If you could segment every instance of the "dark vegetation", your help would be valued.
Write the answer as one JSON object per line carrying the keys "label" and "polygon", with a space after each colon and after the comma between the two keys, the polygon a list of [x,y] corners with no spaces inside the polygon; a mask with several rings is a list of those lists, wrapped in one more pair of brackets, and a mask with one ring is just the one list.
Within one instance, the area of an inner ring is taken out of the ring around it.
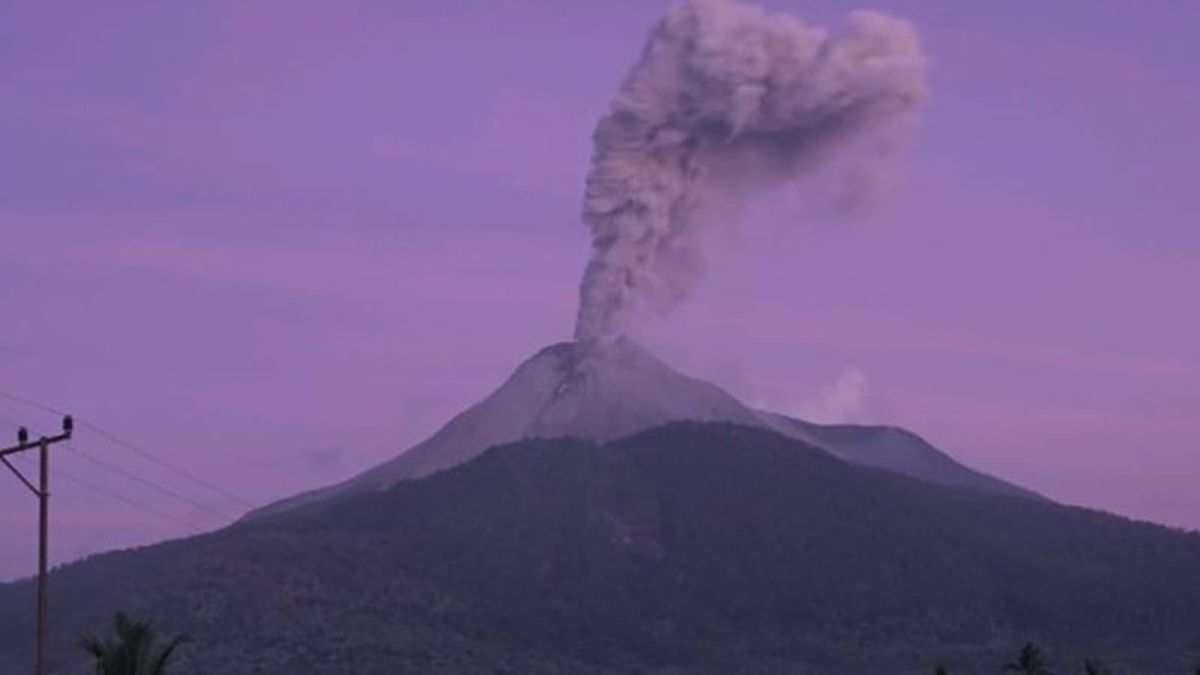
{"label": "dark vegetation", "polygon": [[[1200,536],[1095,512],[1037,501],[936,486],[843,462],[772,432],[715,424],[680,423],[603,446],[567,440],[526,442],[492,450],[466,465],[382,492],[357,495],[191,539],[99,556],[61,568],[52,577],[52,616],[58,672],[89,672],[71,638],[102,624],[111,607],[125,607],[171,630],[187,631],[204,646],[181,652],[172,673],[298,675],[640,673],[687,675],[742,673],[916,674],[939,662],[951,673],[994,672],[1011,658],[1010,645],[1036,639],[1064,663],[1080,664],[1091,654],[1106,654],[1116,673],[1184,673],[1200,651]],[[24,672],[30,660],[32,585],[0,585],[0,672]]]}
{"label": "dark vegetation", "polygon": [[1003,668],[1004,672],[1011,672],[1023,675],[1052,675],[1039,647],[1033,643],[1026,643],[1019,653],[1016,659],[1007,663]]}
{"label": "dark vegetation", "polygon": [[118,611],[113,619],[115,639],[104,639],[88,635],[81,639],[79,645],[92,659],[96,675],[166,675],[176,649],[190,640],[187,636],[177,636],[161,648],[157,646],[158,636],[150,623],[132,620],[125,613]]}
{"label": "dark vegetation", "polygon": [[[1052,671],[1040,648],[1035,643],[1026,643],[1019,652],[1016,658],[1005,664],[1001,670],[1005,673],[1017,673],[1023,675],[1053,675],[1057,672],[1061,675],[1078,672],[1077,670]],[[1113,675],[1113,671],[1103,662],[1095,659],[1084,659],[1081,668],[1083,675]],[[949,671],[943,666],[939,665],[935,668],[934,675],[949,675]],[[1199,675],[1200,666],[1196,666],[1193,670],[1193,675]]]}

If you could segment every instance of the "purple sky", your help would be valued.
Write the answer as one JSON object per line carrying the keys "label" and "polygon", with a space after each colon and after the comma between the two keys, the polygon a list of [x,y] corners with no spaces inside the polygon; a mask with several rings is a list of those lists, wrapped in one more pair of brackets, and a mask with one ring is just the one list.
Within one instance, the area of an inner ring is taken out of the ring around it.
{"label": "purple sky", "polygon": [[[239,3],[64,3],[0,1],[0,390],[65,408],[256,504],[343,478],[394,455],[488,392],[537,347],[569,337],[588,240],[578,214],[592,127],[665,2],[568,2]],[[919,432],[967,463],[1064,501],[1200,529],[1200,228],[1195,227],[1200,198],[1200,82],[1199,3],[1074,0],[985,3],[915,0],[874,3],[916,22],[932,58],[931,99],[919,131],[899,165],[897,190],[873,212],[848,219],[811,207],[800,190],[757,202],[692,303],[642,336],[652,349],[686,372],[715,380],[749,402],[837,419],[898,424]],[[72,450],[90,453],[233,517],[244,508],[86,432],[54,456],[58,468],[204,528],[226,521],[98,467]],[[186,528],[61,480],[54,501],[54,558],[183,534]],[[0,481],[0,579],[33,571],[36,503],[11,477]],[[53,418],[0,398],[0,434],[17,421],[44,430]],[[770,2],[817,22],[835,21],[842,1]]]}

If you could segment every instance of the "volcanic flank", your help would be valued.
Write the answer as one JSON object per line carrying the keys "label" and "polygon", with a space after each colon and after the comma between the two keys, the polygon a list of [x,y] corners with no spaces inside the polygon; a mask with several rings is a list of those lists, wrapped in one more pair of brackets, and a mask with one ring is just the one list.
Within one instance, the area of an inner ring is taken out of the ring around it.
{"label": "volcanic flank", "polygon": [[679,373],[627,337],[609,341],[559,343],[545,348],[521,364],[499,388],[477,404],[457,415],[435,434],[396,457],[346,482],[291,497],[254,512],[251,517],[279,512],[353,491],[384,489],[402,480],[417,478],[464,463],[490,447],[527,439],[574,438],[604,442],[677,421],[722,422],[769,429],[825,450],[849,462],[879,467],[936,483],[963,486],[998,493],[1034,496],[1028,491],[966,468],[913,433],[892,427],[845,425],[819,425],[747,406],[717,385]]}

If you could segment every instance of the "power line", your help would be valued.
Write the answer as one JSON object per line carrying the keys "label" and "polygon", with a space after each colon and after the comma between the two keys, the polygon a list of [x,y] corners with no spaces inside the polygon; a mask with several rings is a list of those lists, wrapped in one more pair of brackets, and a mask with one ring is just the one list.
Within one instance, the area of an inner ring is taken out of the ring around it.
{"label": "power line", "polygon": [[[203,528],[193,523],[146,504],[123,495],[64,471],[58,467],[51,467],[51,473],[57,477],[61,478],[97,493],[122,502],[144,512],[186,527],[196,533],[203,533]],[[20,457],[23,463],[28,458]]]}
{"label": "power line", "polygon": [[[50,475],[49,447],[72,439],[75,426],[74,417],[64,413],[61,422],[61,433],[41,436],[31,441],[26,427],[19,427],[16,444],[8,447],[0,447],[0,459],[38,500],[38,551],[36,643],[36,674],[47,675],[48,614],[49,528]],[[179,524],[196,532],[202,531],[189,521],[153,507],[61,470],[57,470],[52,473],[60,478],[127,504],[144,512]],[[95,462],[150,487],[206,510],[208,507],[178,493],[141,478],[130,472],[81,452]],[[35,450],[39,453],[38,470],[36,484],[10,463],[8,457],[23,458],[24,454]],[[154,456],[116,438],[99,428],[92,427],[95,432],[132,449],[149,458]],[[48,411],[54,409],[11,394],[5,394],[7,398]],[[154,458],[156,462],[168,467],[166,462]],[[178,473],[187,473],[172,466]]]}
{"label": "power line", "polygon": [[[247,508],[255,508],[254,504],[243,498],[221,487],[169,462],[158,457],[154,454],[92,423],[77,418],[76,423],[80,426],[89,430],[112,443],[136,454],[229,499],[234,501]],[[66,414],[55,408],[12,393],[0,391],[0,397],[8,399],[50,414],[60,415]]]}
{"label": "power line", "polygon": [[201,533],[203,529],[193,523],[137,501],[65,472],[56,468],[51,471],[59,477],[106,496],[123,502],[142,511],[176,523],[184,526],[197,533]]}
{"label": "power line", "polygon": [[174,498],[217,517],[223,519],[233,520],[235,517],[166,487],[156,483],[99,458],[78,447],[72,442],[66,445],[70,453],[83,457],[95,464],[118,474],[167,496]]}
{"label": "power line", "polygon": [[101,494],[120,501],[144,512],[186,527],[196,533],[203,533],[203,528],[193,523],[117,493],[58,469],[51,471],[59,477]]}
{"label": "power line", "polygon": [[133,452],[196,483],[224,496],[248,508],[254,508],[254,504],[243,498],[215,484],[203,479],[184,469],[173,465],[141,448],[106,431],[84,420],[80,425],[115,444]]}
{"label": "power line", "polygon": [[60,415],[64,413],[54,408],[14,394],[4,392],[0,392],[0,396],[51,414]]}
{"label": "power line", "polygon": [[[73,417],[64,414],[61,424],[61,433],[43,436],[31,442],[26,429],[19,428],[16,445],[0,449],[0,460],[13,472],[38,500],[38,554],[36,634],[36,674],[47,675],[48,614],[49,520],[49,451],[51,446],[69,440],[72,436],[74,428]],[[36,449],[39,457],[38,476],[36,485],[8,462],[7,456],[17,457]]]}
{"label": "power line", "polygon": [[[140,484],[222,519],[233,520],[235,516],[193,499],[176,491],[124,469],[119,466],[101,459],[77,446],[72,440],[66,446],[71,453],[82,457],[108,470],[121,475]],[[21,424],[0,416],[0,422],[19,429]]]}

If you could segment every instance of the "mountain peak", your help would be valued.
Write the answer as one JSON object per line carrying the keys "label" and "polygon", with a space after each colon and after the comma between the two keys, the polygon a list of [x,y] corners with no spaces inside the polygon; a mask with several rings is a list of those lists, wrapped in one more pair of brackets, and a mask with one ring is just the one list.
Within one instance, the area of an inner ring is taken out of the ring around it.
{"label": "mountain peak", "polygon": [[721,389],[709,383],[682,375],[628,338],[620,338],[608,342],[562,343],[546,348],[520,366],[509,380],[480,405],[503,410],[508,419],[521,422],[517,435],[498,442],[528,438],[575,437],[607,441],[671,421],[684,420],[736,422],[756,426],[760,424],[756,414]]}
{"label": "mountain peak", "polygon": [[347,482],[288,498],[257,511],[252,516],[278,512],[350,491],[384,489],[402,480],[417,478],[464,463],[493,446],[531,439],[574,438],[608,442],[675,421],[719,422],[770,429],[827,451],[849,462],[874,466],[936,482],[1016,494],[1022,490],[964,467],[914,435],[889,442],[870,427],[847,428],[823,426],[748,407],[714,384],[679,373],[628,337],[597,341],[556,343],[540,350],[517,367],[509,378],[488,397],[454,417],[430,438]]}
{"label": "mountain peak", "polygon": [[677,375],[673,369],[630,338],[622,336],[615,339],[556,343],[542,349],[518,367],[515,374],[527,369],[551,368],[563,375],[568,382],[575,382],[604,373],[642,369],[667,377]]}

